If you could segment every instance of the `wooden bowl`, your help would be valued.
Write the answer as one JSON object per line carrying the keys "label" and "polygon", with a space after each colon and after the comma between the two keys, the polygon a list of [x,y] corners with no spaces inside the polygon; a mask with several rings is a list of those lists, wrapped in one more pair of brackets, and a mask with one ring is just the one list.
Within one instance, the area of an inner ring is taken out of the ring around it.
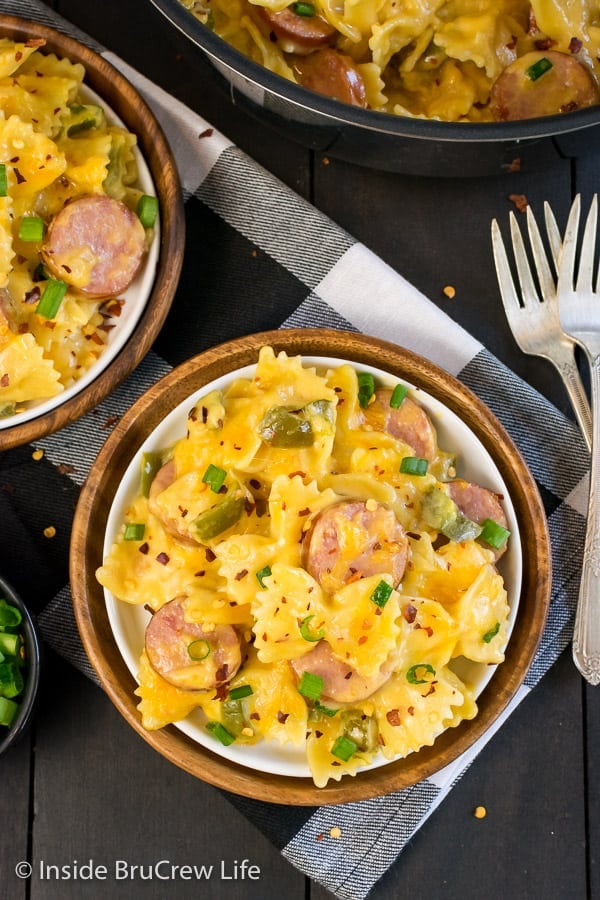
{"label": "wooden bowl", "polygon": [[92,382],[50,411],[0,430],[0,449],[7,449],[36,440],[59,429],[80,417],[98,404],[139,364],[150,348],[162,326],[174,297],[183,261],[185,225],[182,193],[176,163],[161,127],[150,108],[131,84],[107,61],[87,46],[64,34],[41,24],[10,16],[3,16],[0,22],[0,36],[20,41],[41,37],[47,41],[41,52],[52,53],[83,65],[86,71],[84,84],[93,90],[138,138],[138,146],[149,170],[159,200],[160,244],[154,282],[145,306],[133,332],[118,354],[104,367],[100,357],[98,374]]}
{"label": "wooden bowl", "polygon": [[[384,341],[352,333],[302,329],[267,332],[246,337],[215,347],[179,366],[146,392],[118,423],[99,454],[80,495],[73,524],[70,567],[75,614],[84,646],[111,700],[134,729],[163,756],[202,780],[242,795],[273,802],[302,805],[327,804],[354,801],[395,791],[424,779],[457,758],[485,732],[510,701],[525,677],[543,630],[550,598],[550,550],[545,513],[533,478],[511,439],[489,409],[457,380],[421,357]],[[202,747],[173,726],[149,733],[142,727],[134,692],[136,684],[120,653],[109,623],[103,590],[94,575],[101,564],[105,531],[112,500],[126,469],[141,444],[175,407],[215,378],[256,362],[263,344],[292,355],[336,357],[381,369],[420,388],[450,409],[468,426],[491,456],[509,490],[520,532],[523,575],[517,617],[504,661],[478,699],[478,716],[442,733],[433,745],[403,759],[348,777],[319,790],[310,779],[268,774],[239,766]]]}

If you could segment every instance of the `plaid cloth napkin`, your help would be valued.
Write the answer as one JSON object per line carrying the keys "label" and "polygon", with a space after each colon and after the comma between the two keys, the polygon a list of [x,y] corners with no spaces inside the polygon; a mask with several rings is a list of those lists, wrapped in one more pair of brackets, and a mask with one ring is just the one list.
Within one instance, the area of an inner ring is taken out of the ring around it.
{"label": "plaid cloth napkin", "polygon": [[[260,803],[228,795],[230,800],[270,836],[290,862],[342,899],[361,900],[396,859],[410,838],[444,798],[497,728],[533,688],[570,641],[581,566],[588,481],[588,454],[579,432],[549,402],[500,363],[488,351],[381,260],[241,152],[205,121],[36,0],[0,0],[0,11],[32,18],[64,30],[101,53],[130,79],[153,108],[166,133],[178,162],[185,196],[189,250],[174,307],[151,353],[128,379],[90,415],[31,447],[6,451],[0,458],[0,520],[12,543],[2,548],[4,574],[25,589],[28,578],[38,593],[42,583],[48,590],[38,621],[49,645],[94,678],[76,629],[68,584],[68,535],[79,488],[114,422],[139,396],[174,365],[223,340],[272,327],[322,327],[360,331],[397,343],[431,359],[464,382],[488,404],[515,440],[534,474],[546,506],[553,548],[553,595],[547,626],[530,673],[501,720],[467,754],[422,783],[381,798],[323,808],[294,808]],[[333,826],[341,827],[342,839],[325,843],[315,839]],[[38,537],[50,522],[58,529],[53,543]],[[311,247],[311,253],[298,253],[298,247]],[[559,463],[568,454],[570,466]]]}

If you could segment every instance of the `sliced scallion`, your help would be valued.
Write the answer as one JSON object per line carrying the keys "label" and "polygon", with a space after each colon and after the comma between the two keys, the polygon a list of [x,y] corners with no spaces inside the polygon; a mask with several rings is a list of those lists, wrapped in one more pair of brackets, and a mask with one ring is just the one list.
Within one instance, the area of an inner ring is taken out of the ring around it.
{"label": "sliced scallion", "polygon": [[492,640],[498,633],[500,629],[500,622],[498,621],[490,630],[483,635],[482,640],[486,643],[490,643]]}
{"label": "sliced scallion", "polygon": [[553,63],[546,57],[542,57],[526,69],[525,74],[530,80],[535,81],[548,71],[553,68]]}
{"label": "sliced scallion", "polygon": [[346,762],[353,756],[357,749],[357,744],[349,738],[341,734],[335,741],[331,749],[331,754]]}
{"label": "sliced scallion", "polygon": [[212,721],[207,723],[206,727],[208,731],[212,733],[224,746],[228,746],[234,742],[235,742],[235,736],[230,733],[220,722]]}
{"label": "sliced scallion", "polygon": [[387,582],[381,579],[370,596],[371,601],[381,608],[385,607],[393,591],[393,587]]}
{"label": "sliced scallion", "polygon": [[145,534],[145,527],[144,523],[128,523],[125,528],[124,535],[124,540],[129,541],[142,541]]}
{"label": "sliced scallion", "polygon": [[315,8],[313,4],[306,2],[297,2],[293,4],[294,11],[297,15],[305,17],[310,17],[315,15]]}
{"label": "sliced scallion", "polygon": [[8,193],[8,184],[7,173],[5,164],[0,164],[0,197],[6,197]]}
{"label": "sliced scallion", "polygon": [[494,520],[487,518],[482,523],[482,530],[480,534],[480,539],[495,549],[499,549],[503,547],[510,535],[510,531]]}
{"label": "sliced scallion", "polygon": [[321,676],[305,671],[302,675],[298,687],[298,692],[308,699],[311,700],[319,700],[324,686],[324,681]]}
{"label": "sliced scallion", "polygon": [[408,474],[416,476],[423,476],[427,473],[428,465],[428,460],[417,457],[404,457],[401,462],[399,471],[404,474]]}
{"label": "sliced scallion", "polygon": [[219,493],[220,490],[226,478],[227,474],[225,470],[212,464],[209,464],[202,478],[202,482],[209,485],[210,489],[215,493]]}
{"label": "sliced scallion", "polygon": [[19,230],[19,240],[26,242],[41,242],[44,236],[45,224],[42,218],[31,216],[24,216],[21,220]]}
{"label": "sliced scallion", "polygon": [[328,707],[320,703],[320,701],[316,701],[314,706],[314,710],[330,718],[335,716],[339,712],[339,708],[334,708]]}
{"label": "sliced scallion", "polygon": [[310,621],[315,618],[314,614],[305,617],[300,623],[299,628],[302,638],[309,642],[317,642],[323,638],[325,633],[323,628],[319,629],[316,633],[312,633],[310,629]]}
{"label": "sliced scallion", "polygon": [[201,661],[207,658],[210,654],[211,650],[210,643],[204,639],[198,639],[189,643],[187,648],[189,657],[195,661]]}
{"label": "sliced scallion", "polygon": [[246,684],[233,688],[229,692],[229,698],[232,700],[239,700],[252,695],[253,693],[253,689],[250,685]]}
{"label": "sliced scallion", "polygon": [[36,313],[41,316],[48,319],[53,319],[56,315],[59,309],[63,299],[68,289],[68,285],[62,281],[54,279],[48,279],[44,291],[36,308]]}
{"label": "sliced scallion", "polygon": [[136,212],[139,219],[144,228],[150,228],[154,226],[158,215],[158,201],[157,197],[148,195],[142,195],[138,202]]}
{"label": "sliced scallion", "polygon": [[266,565],[258,571],[256,573],[256,577],[260,584],[262,588],[265,588],[266,586],[264,582],[264,579],[271,576],[272,572],[270,566]]}
{"label": "sliced scallion", "polygon": [[421,677],[425,675],[435,676],[435,669],[429,663],[420,663],[409,668],[406,674],[407,681],[412,684],[421,684],[428,683],[431,679],[427,677]]}
{"label": "sliced scallion", "polygon": [[369,402],[375,391],[375,383],[373,375],[371,373],[362,372],[357,373],[358,389],[358,400],[361,408],[367,408]]}
{"label": "sliced scallion", "polygon": [[390,407],[396,409],[400,407],[407,394],[408,390],[407,386],[403,384],[397,384],[393,390],[390,399],[389,403]]}

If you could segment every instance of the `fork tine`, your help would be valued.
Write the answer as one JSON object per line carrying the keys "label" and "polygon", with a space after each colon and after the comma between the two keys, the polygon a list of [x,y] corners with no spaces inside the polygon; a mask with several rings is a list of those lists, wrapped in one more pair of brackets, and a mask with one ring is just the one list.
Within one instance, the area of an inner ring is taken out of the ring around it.
{"label": "fork tine", "polygon": [[511,210],[510,217],[510,226],[514,255],[520,282],[523,301],[525,305],[535,302],[539,302],[539,298],[530,267],[522,235],[514,213]]}
{"label": "fork tine", "polygon": [[552,273],[549,265],[547,255],[542,240],[537,222],[529,205],[526,210],[528,231],[532,253],[538,276],[539,285],[542,297],[550,298],[554,295],[555,285]]}
{"label": "fork tine", "polygon": [[581,247],[581,253],[576,290],[583,292],[592,292],[592,286],[595,252],[597,225],[597,195],[594,195],[586,221]]}
{"label": "fork tine", "polygon": [[512,314],[520,309],[520,303],[510,267],[504,243],[497,220],[493,218],[491,226],[493,252],[497,273],[501,296],[507,316],[510,320]]}
{"label": "fork tine", "polygon": [[547,234],[554,264],[555,272],[558,270],[558,265],[562,243],[562,239],[556,219],[548,201],[544,201],[544,214]]}
{"label": "fork tine", "polygon": [[557,287],[559,296],[568,294],[573,290],[575,266],[575,261],[581,204],[581,197],[578,193],[573,202],[569,215],[560,256],[559,274]]}

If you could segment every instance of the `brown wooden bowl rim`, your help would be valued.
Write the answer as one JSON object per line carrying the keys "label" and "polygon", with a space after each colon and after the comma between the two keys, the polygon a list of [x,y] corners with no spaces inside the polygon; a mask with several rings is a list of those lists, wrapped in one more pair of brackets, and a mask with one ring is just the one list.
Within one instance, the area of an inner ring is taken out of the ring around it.
{"label": "brown wooden bowl rim", "polygon": [[[206,782],[241,795],[274,802],[298,805],[320,805],[354,801],[396,791],[425,779],[467,750],[495,722],[523,681],[541,637],[549,605],[551,580],[550,546],[545,513],[537,486],[516,446],[491,411],[472,392],[451,375],[418,355],[385,341],[360,334],[319,329],[289,329],[254,334],[216,346],[178,366],[147,391],[120,420],[102,448],[82,490],[74,518],[70,558],[71,583],[76,621],[88,656],[110,698],[131,726],[155,749],[172,762]],[[446,405],[470,427],[493,458],[508,487],[520,528],[523,556],[523,579],[518,615],[504,661],[478,699],[479,713],[475,719],[443,732],[433,745],[407,757],[318,789],[311,779],[271,775],[233,764],[197,744],[172,725],[151,733],[142,727],[134,693],[136,684],[119,653],[108,620],[103,591],[93,575],[101,562],[105,525],[113,496],[125,470],[140,445],[173,408],[215,378],[255,362],[263,344],[292,355],[335,357],[373,366],[410,382]]]}
{"label": "brown wooden bowl rim", "polygon": [[150,171],[160,202],[160,246],[154,283],[143,311],[129,339],[117,355],[88,386],[54,409],[22,423],[0,430],[0,448],[8,449],[39,439],[69,424],[99,404],[144,358],[162,327],[175,295],[183,262],[185,227],[183,197],[176,163],[164,133],[153,112],[132,84],[109,62],[88,46],[53,28],[15,16],[2,16],[0,20],[0,35],[17,40],[45,38],[44,50],[83,64],[86,70],[84,84],[92,88],[137,137],[140,150]]}

